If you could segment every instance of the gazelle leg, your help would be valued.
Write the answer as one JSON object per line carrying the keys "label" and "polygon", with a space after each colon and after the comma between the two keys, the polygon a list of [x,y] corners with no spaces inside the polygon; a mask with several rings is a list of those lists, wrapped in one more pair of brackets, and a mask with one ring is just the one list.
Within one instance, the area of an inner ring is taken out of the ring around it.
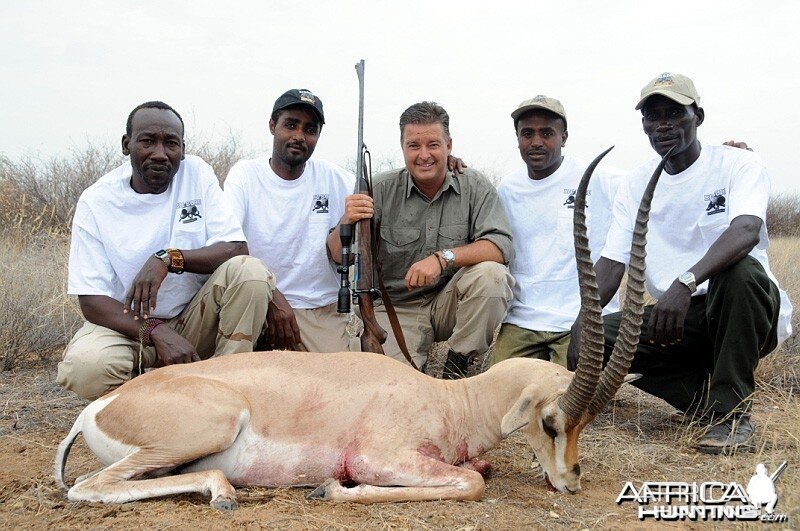
{"label": "gazelle leg", "polygon": [[439,500],[478,500],[483,496],[485,485],[483,478],[479,472],[445,463],[417,453],[410,455],[407,459],[392,463],[364,458],[353,475],[353,480],[361,483],[352,488],[344,487],[339,480],[330,479],[307,496],[314,499],[363,503]]}
{"label": "gazelle leg", "polygon": [[231,510],[236,508],[235,491],[222,472],[218,470],[182,474],[151,479],[135,480],[127,479],[153,467],[147,463],[158,462],[164,454],[150,450],[140,450],[133,454],[72,487],[69,491],[68,498],[72,501],[83,501],[113,503],[122,503],[154,497],[193,492],[208,494],[212,497],[211,505],[221,510]]}
{"label": "gazelle leg", "polygon": [[[182,465],[229,448],[250,420],[248,402],[240,393],[220,382],[191,377],[173,380],[155,391],[134,389],[111,402],[93,418],[84,435],[89,446],[112,446],[116,444],[127,444],[137,449],[100,471],[84,477],[69,490],[68,498],[73,501],[94,501],[110,503],[120,503],[173,494],[194,492],[210,494],[212,506],[222,509],[236,508],[234,489],[221,470],[212,470],[165,476],[151,479],[141,479],[171,471]],[[143,415],[146,411],[150,421],[134,433],[128,432],[125,420],[130,415]],[[181,408],[181,422],[173,422],[177,407]]]}

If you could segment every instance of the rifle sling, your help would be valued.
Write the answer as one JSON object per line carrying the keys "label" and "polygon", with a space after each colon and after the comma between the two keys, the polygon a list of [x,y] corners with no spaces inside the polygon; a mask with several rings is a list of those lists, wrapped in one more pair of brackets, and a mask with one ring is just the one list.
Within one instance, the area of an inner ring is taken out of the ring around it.
{"label": "rifle sling", "polygon": [[415,363],[408,350],[400,324],[395,310],[384,284],[379,267],[377,275],[383,303],[386,309],[393,332],[399,347],[404,356],[410,365],[415,369],[419,371],[421,370]]}

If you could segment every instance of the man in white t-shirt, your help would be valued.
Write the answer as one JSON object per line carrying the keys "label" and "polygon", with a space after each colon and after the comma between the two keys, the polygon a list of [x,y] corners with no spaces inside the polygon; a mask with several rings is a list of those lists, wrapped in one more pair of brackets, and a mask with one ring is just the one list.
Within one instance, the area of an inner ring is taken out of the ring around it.
{"label": "man in white t-shirt", "polygon": [[[643,129],[658,156],[630,173],[620,186],[614,205],[614,218],[601,259],[595,264],[602,305],[616,292],[628,262],[634,220],[644,188],[661,157],[674,148],[654,193],[647,236],[647,287],[658,303],[646,308],[640,342],[630,371],[644,376],[633,384],[687,413],[685,417],[709,422],[710,428],[697,444],[701,451],[717,454],[752,447],[754,427],[748,416],[757,363],[791,333],[791,304],[770,270],[767,256],[768,238],[765,221],[770,189],[768,174],[760,157],[747,150],[701,144],[697,138],[697,129],[705,120],[698,93],[689,77],[664,72],[643,88],[636,109],[641,109]],[[606,316],[606,355],[609,356],[621,321],[619,313]],[[574,345],[569,352],[570,364],[576,362]]]}
{"label": "man in white t-shirt", "polygon": [[277,288],[270,303],[264,340],[268,348],[303,349],[315,352],[332,352],[349,350],[349,336],[346,331],[348,315],[337,313],[337,297],[340,279],[327,253],[326,240],[331,229],[341,223],[351,223],[356,220],[345,215],[345,197],[353,192],[355,177],[329,161],[311,158],[325,122],[322,101],[306,89],[292,89],[280,96],[275,102],[269,124],[273,139],[272,154],[240,161],[231,169],[224,183],[224,190],[241,224],[248,242],[251,255],[261,259],[277,277]]}
{"label": "man in white t-shirt", "polygon": [[[521,103],[512,113],[519,151],[525,165],[504,177],[498,189],[512,228],[515,257],[509,267],[516,282],[513,289],[513,298],[493,349],[492,364],[511,357],[532,357],[549,360],[566,366],[571,327],[581,309],[573,237],[573,213],[575,193],[589,163],[561,152],[568,138],[566,113],[563,106],[557,99],[539,95]],[[595,169],[587,194],[588,233],[593,260],[598,260],[610,225],[613,200],[622,176],[620,171],[602,166]],[[604,311],[612,312],[619,309],[616,295]]]}
{"label": "man in white t-shirt", "polygon": [[58,367],[58,383],[85,398],[94,399],[112,390],[147,368],[195,361],[219,355],[251,351],[264,326],[268,301],[276,280],[260,261],[249,256],[245,238],[223,195],[212,168],[198,157],[184,155],[184,125],[179,113],[163,102],[153,101],[137,106],[129,115],[121,149],[131,159],[99,179],[82,193],[74,214],[69,264],[68,294],[77,295],[86,322],[71,340]]}

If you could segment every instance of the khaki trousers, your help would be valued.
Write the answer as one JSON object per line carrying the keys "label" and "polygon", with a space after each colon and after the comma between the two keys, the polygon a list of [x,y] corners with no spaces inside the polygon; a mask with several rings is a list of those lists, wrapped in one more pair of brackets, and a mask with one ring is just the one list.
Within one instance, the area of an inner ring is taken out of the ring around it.
{"label": "khaki trousers", "polygon": [[[275,287],[275,277],[258,259],[248,256],[237,256],[223,263],[210,277],[182,312],[165,323],[194,345],[201,360],[232,353],[252,351],[254,343],[264,328],[268,303]],[[154,367],[158,358],[154,347],[145,347],[139,360],[140,345],[138,339],[132,339],[114,330],[86,322],[70,341],[58,366],[57,383],[84,398],[94,399],[109,392],[138,374],[140,363],[142,369]]]}
{"label": "khaki trousers", "polygon": [[[427,360],[429,351],[434,341],[447,341],[453,352],[469,357],[484,354],[490,347],[495,329],[504,320],[512,295],[513,279],[506,266],[488,261],[461,268],[439,293],[419,300],[393,303],[409,352],[418,368],[422,368]],[[401,361],[407,363],[396,341],[385,308],[382,304],[376,304],[375,312],[378,322],[388,333],[387,342],[383,345],[385,354]]]}
{"label": "khaki trousers", "polygon": [[347,331],[348,318],[349,314],[341,314],[337,312],[337,302],[324,307],[309,309],[293,309],[304,346],[310,352],[320,352],[325,353],[347,351],[351,350],[350,343],[351,339]]}
{"label": "khaki trousers", "polygon": [[567,353],[571,336],[570,331],[563,331],[559,332],[530,330],[505,322],[501,327],[492,354],[492,365],[509,358],[516,357],[524,357],[535,358],[549,361],[567,367]]}

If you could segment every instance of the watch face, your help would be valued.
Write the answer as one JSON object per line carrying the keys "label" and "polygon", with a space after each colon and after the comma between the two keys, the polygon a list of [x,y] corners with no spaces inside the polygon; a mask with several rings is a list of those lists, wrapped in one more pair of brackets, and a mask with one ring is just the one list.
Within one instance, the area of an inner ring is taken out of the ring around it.
{"label": "watch face", "polygon": [[455,258],[454,252],[449,249],[447,249],[442,251],[442,255],[444,259],[448,262],[453,261]]}
{"label": "watch face", "polygon": [[692,274],[687,272],[680,275],[679,280],[684,283],[693,282],[694,278]]}

